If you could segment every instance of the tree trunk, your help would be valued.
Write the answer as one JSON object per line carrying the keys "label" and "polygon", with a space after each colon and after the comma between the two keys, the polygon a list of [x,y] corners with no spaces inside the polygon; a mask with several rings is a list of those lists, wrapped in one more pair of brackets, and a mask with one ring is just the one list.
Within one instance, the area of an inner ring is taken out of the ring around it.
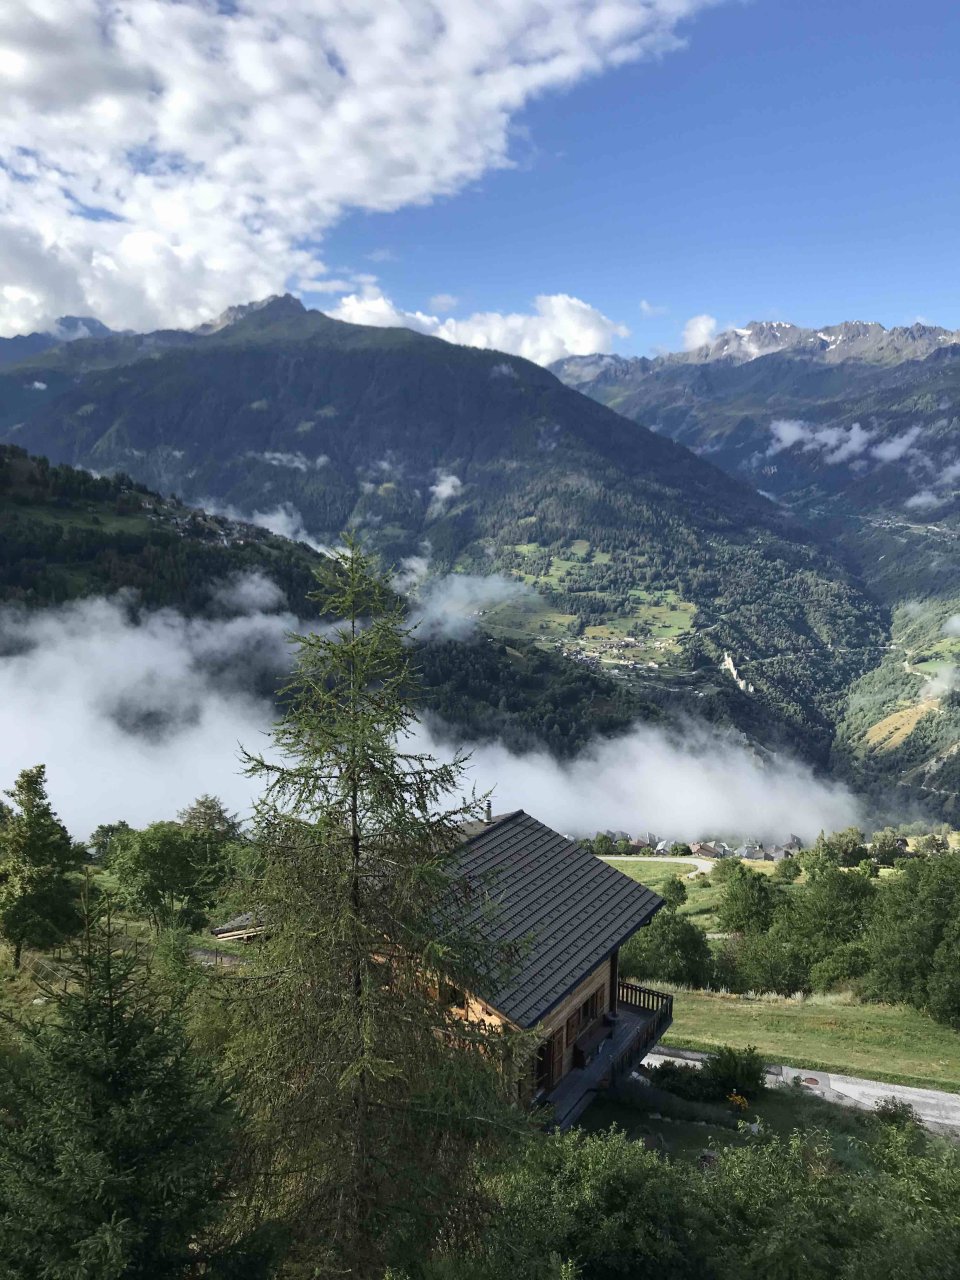
{"label": "tree trunk", "polygon": [[22,941],[18,940],[15,944],[14,948],[13,963],[14,970],[20,970],[21,965]]}

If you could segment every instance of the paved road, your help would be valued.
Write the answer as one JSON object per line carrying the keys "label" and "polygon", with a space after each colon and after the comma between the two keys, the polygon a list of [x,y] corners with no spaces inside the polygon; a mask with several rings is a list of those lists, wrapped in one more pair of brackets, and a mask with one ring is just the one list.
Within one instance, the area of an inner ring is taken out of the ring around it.
{"label": "paved road", "polygon": [[[812,1093],[836,1104],[870,1110],[883,1098],[896,1098],[910,1104],[926,1127],[936,1131],[960,1135],[960,1094],[891,1084],[814,1069],[797,1068],[783,1065],[768,1065],[766,1081],[772,1087],[789,1084],[796,1078]],[[692,1051],[678,1050],[656,1050],[644,1060],[652,1065],[665,1060],[688,1063],[701,1063],[706,1055]]]}

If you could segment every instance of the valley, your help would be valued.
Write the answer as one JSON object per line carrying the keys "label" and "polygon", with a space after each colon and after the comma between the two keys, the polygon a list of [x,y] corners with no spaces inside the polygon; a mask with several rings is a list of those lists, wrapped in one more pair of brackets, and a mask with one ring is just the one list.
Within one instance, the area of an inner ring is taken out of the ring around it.
{"label": "valley", "polygon": [[[684,449],[565,388],[547,371],[517,357],[463,348],[402,329],[375,329],[333,321],[288,296],[233,310],[223,323],[206,329],[79,339],[0,376],[0,417],[7,439],[60,463],[129,474],[189,502],[333,545],[346,528],[355,531],[386,565],[422,577],[500,574],[528,588],[480,620],[495,638],[525,640],[629,686],[646,703],[735,728],[765,748],[786,749],[825,767],[844,691],[870,665],[864,651],[882,640],[882,615],[818,535],[752,489]],[[747,693],[722,670],[725,653],[756,664]]]}

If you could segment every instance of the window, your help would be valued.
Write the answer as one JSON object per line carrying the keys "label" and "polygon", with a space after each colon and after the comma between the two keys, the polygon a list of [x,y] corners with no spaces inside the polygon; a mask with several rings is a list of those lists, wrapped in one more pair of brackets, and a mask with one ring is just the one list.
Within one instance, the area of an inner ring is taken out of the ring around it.
{"label": "window", "polygon": [[605,988],[602,984],[597,990],[592,993],[567,1020],[565,1042],[567,1047],[571,1046],[582,1031],[602,1014]]}

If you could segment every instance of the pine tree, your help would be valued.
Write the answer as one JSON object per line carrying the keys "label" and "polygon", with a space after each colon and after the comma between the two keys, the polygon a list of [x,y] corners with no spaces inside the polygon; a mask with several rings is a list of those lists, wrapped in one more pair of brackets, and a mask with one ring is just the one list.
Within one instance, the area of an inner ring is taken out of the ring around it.
{"label": "pine tree", "polygon": [[50,947],[63,941],[78,925],[75,887],[69,875],[81,865],[82,848],[74,843],[52,809],[46,794],[45,766],[41,764],[20,773],[12,790],[5,793],[14,803],[15,809],[5,806],[0,825],[0,933],[13,948],[14,967],[19,969],[23,945]]}
{"label": "pine tree", "polygon": [[14,1050],[0,1060],[4,1113],[0,1133],[0,1277],[21,1280],[162,1280],[200,1276],[256,1277],[267,1274],[267,1233],[242,1245],[216,1233],[230,1189],[226,1173],[236,1138],[234,1113],[205,1065],[194,1058],[171,999],[156,987],[138,950],[115,929],[107,902],[87,912],[82,935],[70,958],[62,964],[62,981],[43,987],[52,1008],[32,1023],[14,1023]]}
{"label": "pine tree", "polygon": [[453,861],[465,820],[479,816],[482,800],[448,801],[461,787],[464,760],[442,765],[410,748],[412,678],[409,637],[392,596],[356,545],[322,577],[318,598],[326,615],[339,620],[333,629],[297,638],[298,660],[271,758],[248,756],[248,771],[266,784],[255,818],[263,874],[250,891],[267,928],[255,975],[229,978],[241,992],[242,1031],[234,1051],[259,1125],[251,1163],[252,1203],[280,1212],[293,1231],[305,1275],[381,1276],[386,1265],[404,1265],[443,1238],[457,1237],[476,1223],[473,1174],[477,1157],[526,1123],[508,1101],[517,1096],[507,1065],[512,1042],[498,1029],[464,1021],[443,997],[452,989],[472,990],[500,964],[462,924],[464,886],[457,884]]}

